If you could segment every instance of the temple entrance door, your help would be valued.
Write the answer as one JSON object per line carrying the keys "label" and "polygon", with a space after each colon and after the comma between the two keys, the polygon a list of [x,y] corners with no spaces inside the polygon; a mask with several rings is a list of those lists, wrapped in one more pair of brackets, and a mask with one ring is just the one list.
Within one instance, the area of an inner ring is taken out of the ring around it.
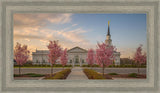
{"label": "temple entrance door", "polygon": [[77,54],[75,57],[75,65],[74,63],[75,67],[77,65],[79,65],[79,56]]}

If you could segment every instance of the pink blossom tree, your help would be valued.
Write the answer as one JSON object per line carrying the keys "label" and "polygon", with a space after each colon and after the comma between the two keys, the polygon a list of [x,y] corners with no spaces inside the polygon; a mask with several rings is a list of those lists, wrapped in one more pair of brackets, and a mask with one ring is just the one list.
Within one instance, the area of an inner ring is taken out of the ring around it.
{"label": "pink blossom tree", "polygon": [[31,52],[27,49],[27,45],[20,46],[22,45],[19,43],[17,43],[14,49],[14,58],[17,63],[19,66],[19,75],[21,75],[21,71],[20,70],[22,65],[26,63],[28,58],[29,58],[29,53]]}
{"label": "pink blossom tree", "polygon": [[49,41],[49,45],[47,46],[49,50],[48,59],[48,60],[51,64],[51,76],[53,73],[53,66],[56,62],[57,60],[61,55],[61,50],[62,50],[60,46],[59,44],[58,46],[58,41]]}
{"label": "pink blossom tree", "polygon": [[103,75],[104,78],[104,71],[105,67],[107,67],[112,64],[113,64],[114,57],[113,54],[114,50],[115,52],[115,47],[114,47],[110,45],[106,45],[105,43],[99,44],[98,42],[98,48],[96,50],[96,60],[97,64],[101,66],[102,67]]}
{"label": "pink blossom tree", "polygon": [[67,55],[67,49],[65,49],[62,53],[60,60],[62,61],[60,61],[63,67],[64,70],[64,67],[67,63],[68,60]]}
{"label": "pink blossom tree", "polygon": [[91,69],[94,63],[95,59],[94,49],[93,51],[93,49],[89,49],[88,52],[86,60],[91,67]]}
{"label": "pink blossom tree", "polygon": [[139,70],[139,66],[141,66],[141,64],[146,63],[146,53],[142,54],[142,45],[140,45],[137,49],[133,59],[135,59],[133,60],[137,63],[138,67],[138,74],[140,71]]}

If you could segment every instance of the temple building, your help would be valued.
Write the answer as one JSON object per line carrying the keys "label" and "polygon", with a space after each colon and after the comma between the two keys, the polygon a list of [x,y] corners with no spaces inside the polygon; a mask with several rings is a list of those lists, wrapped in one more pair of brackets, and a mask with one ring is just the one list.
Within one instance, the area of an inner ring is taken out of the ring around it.
{"label": "temple building", "polygon": [[[85,65],[87,64],[86,60],[87,56],[87,50],[84,49],[77,46],[77,47],[72,48],[67,51],[68,57],[68,61],[67,65],[71,65],[74,66],[78,65],[81,66],[85,64]],[[50,65],[50,63],[48,61],[48,55],[49,51],[47,50],[37,50],[37,48],[35,52],[32,52],[32,58],[33,64],[42,65],[42,64],[45,65]],[[108,30],[105,42],[107,44],[112,45],[112,42],[110,32],[109,21],[108,23]],[[116,65],[120,65],[120,52],[114,51],[115,61],[114,59],[114,64]],[[56,63],[59,64],[60,59],[59,61],[58,59]]]}
{"label": "temple building", "polygon": [[[87,54],[87,50],[83,49],[79,47],[75,47],[67,51],[68,58],[68,62],[67,65],[71,65],[74,66],[78,65],[81,66],[85,64],[86,66],[87,64],[86,60]],[[33,52],[32,53],[33,64],[35,64],[39,65],[37,64],[41,65],[41,64],[45,65],[45,64],[49,65],[50,63],[48,61],[48,55],[49,51],[47,50],[35,50],[37,51]],[[56,64],[59,64],[59,61],[61,60],[57,60]]]}

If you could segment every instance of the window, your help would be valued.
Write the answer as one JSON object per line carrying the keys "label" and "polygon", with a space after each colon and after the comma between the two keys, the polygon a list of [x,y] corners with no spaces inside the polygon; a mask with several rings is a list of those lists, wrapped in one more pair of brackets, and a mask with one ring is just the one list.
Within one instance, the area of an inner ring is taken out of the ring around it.
{"label": "window", "polygon": [[82,63],[84,63],[84,59],[82,59]]}
{"label": "window", "polygon": [[70,63],[72,63],[72,60],[70,60]]}

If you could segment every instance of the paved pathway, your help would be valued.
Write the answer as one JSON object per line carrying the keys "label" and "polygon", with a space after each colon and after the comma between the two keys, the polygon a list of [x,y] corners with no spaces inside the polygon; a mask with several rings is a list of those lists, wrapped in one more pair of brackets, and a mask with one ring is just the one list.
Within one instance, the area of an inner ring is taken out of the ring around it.
{"label": "paved pathway", "polygon": [[67,80],[88,80],[87,76],[86,76],[81,67],[73,67],[71,71],[71,72],[67,78]]}

